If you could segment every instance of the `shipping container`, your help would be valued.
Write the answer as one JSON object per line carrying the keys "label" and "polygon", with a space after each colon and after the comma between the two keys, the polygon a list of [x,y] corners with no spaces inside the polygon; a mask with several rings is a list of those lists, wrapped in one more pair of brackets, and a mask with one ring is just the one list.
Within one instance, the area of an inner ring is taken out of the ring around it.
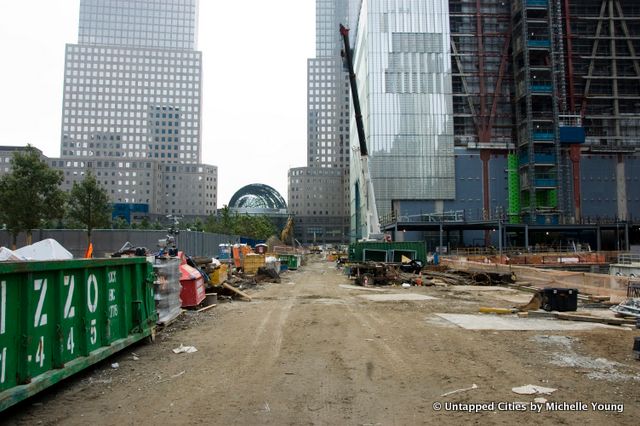
{"label": "shipping container", "polygon": [[83,369],[148,336],[154,336],[157,317],[153,294],[153,267],[144,257],[114,259],[20,262],[0,262],[0,411],[5,409]]}
{"label": "shipping container", "polygon": [[424,242],[356,242],[349,245],[349,261],[364,261],[368,260],[372,261],[401,262],[402,256],[414,260],[426,261],[426,247]]}

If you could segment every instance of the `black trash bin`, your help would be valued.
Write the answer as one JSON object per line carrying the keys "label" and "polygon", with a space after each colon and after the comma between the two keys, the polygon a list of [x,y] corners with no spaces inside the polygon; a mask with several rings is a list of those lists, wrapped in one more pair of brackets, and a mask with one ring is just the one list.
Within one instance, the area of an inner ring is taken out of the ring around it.
{"label": "black trash bin", "polygon": [[557,311],[561,312],[572,311],[577,311],[577,303],[578,289],[560,288],[544,288],[542,292],[542,308],[546,311]]}

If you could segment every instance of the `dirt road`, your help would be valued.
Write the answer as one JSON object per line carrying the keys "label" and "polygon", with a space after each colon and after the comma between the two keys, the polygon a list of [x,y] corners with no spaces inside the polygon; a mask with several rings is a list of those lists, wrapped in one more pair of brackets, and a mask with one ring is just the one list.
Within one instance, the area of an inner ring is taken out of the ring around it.
{"label": "dirt road", "polygon": [[[352,283],[329,262],[316,262],[283,275],[282,284],[268,284],[252,293],[255,301],[227,303],[201,314],[188,314],[159,335],[155,344],[140,344],[0,415],[7,424],[103,424],[328,425],[501,424],[606,424],[637,425],[640,418],[640,362],[632,360],[631,347],[636,331],[604,329],[585,331],[523,331],[465,330],[433,314],[438,313],[477,313],[479,306],[513,306],[504,292],[430,287],[394,288],[377,291],[340,287]],[[398,294],[430,295],[437,299],[410,301],[372,301],[365,297]],[[529,384],[558,389],[550,395],[517,395],[511,388]],[[197,353],[175,355],[171,350],[181,344],[196,346]],[[539,414],[532,403],[536,397],[545,397],[550,404],[542,403]],[[476,389],[440,396],[476,384]]]}

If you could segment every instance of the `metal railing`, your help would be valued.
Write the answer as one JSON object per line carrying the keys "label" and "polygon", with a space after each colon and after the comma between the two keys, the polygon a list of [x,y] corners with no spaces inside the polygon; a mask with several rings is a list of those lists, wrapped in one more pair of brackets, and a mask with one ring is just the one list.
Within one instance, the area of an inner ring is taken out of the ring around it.
{"label": "metal railing", "polygon": [[620,253],[619,255],[618,253],[618,258],[617,263],[620,264],[624,264],[628,265],[635,264],[640,264],[640,254],[636,253]]}

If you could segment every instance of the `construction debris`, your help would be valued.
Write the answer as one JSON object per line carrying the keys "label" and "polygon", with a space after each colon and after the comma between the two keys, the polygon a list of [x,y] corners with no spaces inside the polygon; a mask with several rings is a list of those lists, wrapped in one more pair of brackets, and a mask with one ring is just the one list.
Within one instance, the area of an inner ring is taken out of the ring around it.
{"label": "construction debris", "polygon": [[193,353],[197,352],[197,348],[196,348],[193,346],[184,346],[183,344],[179,344],[181,345],[177,348],[173,349],[173,351],[175,354],[184,353]]}
{"label": "construction debris", "polygon": [[507,308],[484,307],[483,307],[479,307],[479,312],[483,313],[504,314],[513,314],[517,312],[517,309]]}
{"label": "construction debris", "polygon": [[476,389],[480,388],[475,384],[471,384],[473,385],[471,387],[459,389],[442,394],[441,397],[443,397],[448,396],[453,394],[467,391]]}
{"label": "construction debris", "polygon": [[490,272],[470,272],[458,270],[449,270],[449,272],[426,270],[421,273],[429,279],[439,278],[439,280],[451,285],[484,285],[488,286],[499,285],[507,285],[515,283],[516,279],[515,275],[511,274],[496,273]]}
{"label": "construction debris", "polygon": [[542,394],[549,395],[558,389],[553,388],[549,388],[530,384],[524,386],[511,388],[513,392],[521,395],[525,395]]}
{"label": "construction debris", "polygon": [[222,284],[222,287],[249,301],[253,300],[252,299],[249,295],[237,288],[236,288],[225,282],[225,283]]}
{"label": "construction debris", "polygon": [[527,304],[523,305],[517,307],[519,311],[533,311],[541,309],[542,305],[542,296],[541,292],[537,291],[535,292],[532,298]]}
{"label": "construction debris", "polygon": [[630,298],[618,305],[609,308],[613,311],[620,315],[625,316],[629,316],[633,317],[640,318],[640,298]]}

